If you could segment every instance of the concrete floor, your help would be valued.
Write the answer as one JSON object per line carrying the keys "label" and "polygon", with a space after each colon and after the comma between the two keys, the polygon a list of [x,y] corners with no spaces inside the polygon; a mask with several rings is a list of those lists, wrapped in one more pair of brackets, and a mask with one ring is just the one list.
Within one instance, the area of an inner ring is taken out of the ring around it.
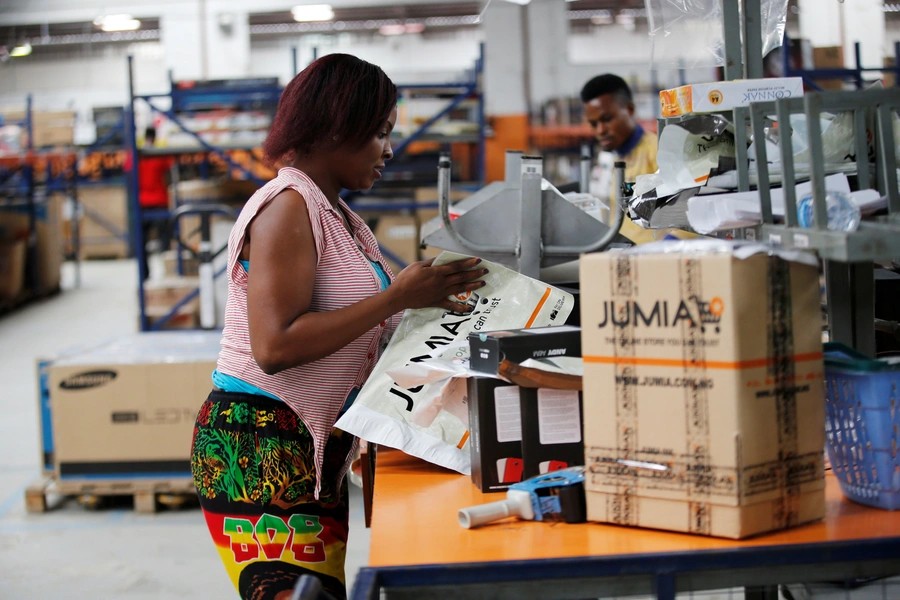
{"label": "concrete floor", "polygon": [[[89,511],[73,499],[65,500],[49,513],[33,515],[25,512],[24,490],[39,474],[39,445],[36,394],[35,359],[75,346],[137,331],[136,268],[132,261],[84,262],[80,289],[72,289],[74,270],[66,264],[63,275],[63,293],[0,317],[0,510],[0,598],[87,599],[238,598],[215,551],[199,508],[146,515],[136,514],[128,507]],[[349,589],[360,566],[368,563],[369,532],[364,527],[360,490],[351,484],[350,536],[346,569]]]}

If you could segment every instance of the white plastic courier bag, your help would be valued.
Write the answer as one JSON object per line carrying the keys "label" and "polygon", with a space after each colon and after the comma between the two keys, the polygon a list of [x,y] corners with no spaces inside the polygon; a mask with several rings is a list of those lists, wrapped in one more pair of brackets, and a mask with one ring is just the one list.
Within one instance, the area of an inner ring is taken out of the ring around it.
{"label": "white plastic courier bag", "polygon": [[[336,427],[368,441],[399,449],[409,454],[465,474],[470,472],[468,419],[465,404],[443,401],[458,391],[445,388],[454,381],[446,378],[407,389],[396,383],[387,371],[430,359],[440,347],[449,346],[442,359],[468,359],[469,344],[462,344],[470,332],[563,325],[572,311],[574,298],[569,294],[494,263],[482,262],[478,268],[488,268],[485,287],[455,299],[474,307],[470,313],[453,313],[437,308],[408,310],[368,380],[354,403],[338,421]],[[433,263],[439,265],[469,257],[444,251]]]}

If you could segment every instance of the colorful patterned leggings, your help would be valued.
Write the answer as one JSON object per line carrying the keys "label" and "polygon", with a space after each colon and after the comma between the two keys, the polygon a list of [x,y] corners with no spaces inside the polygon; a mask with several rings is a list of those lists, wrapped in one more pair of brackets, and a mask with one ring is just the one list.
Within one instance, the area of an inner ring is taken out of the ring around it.
{"label": "colorful patterned leggings", "polygon": [[242,599],[264,600],[289,597],[297,578],[305,574],[318,576],[326,591],[338,598],[346,598],[344,567],[348,529],[348,493],[346,479],[337,488],[340,472],[354,443],[354,437],[335,428],[326,445],[319,501],[314,498],[316,478],[312,437],[303,423],[286,404],[263,396],[213,391],[200,409],[195,428],[191,460],[194,481],[200,496],[201,507],[214,542],[228,572]]}

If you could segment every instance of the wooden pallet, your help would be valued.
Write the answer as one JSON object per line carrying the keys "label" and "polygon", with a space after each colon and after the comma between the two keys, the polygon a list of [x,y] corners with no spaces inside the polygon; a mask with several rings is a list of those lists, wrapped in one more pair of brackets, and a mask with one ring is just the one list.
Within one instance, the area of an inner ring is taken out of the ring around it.
{"label": "wooden pallet", "polygon": [[196,498],[196,490],[191,478],[157,479],[128,479],[101,481],[81,480],[59,480],[51,476],[41,476],[25,489],[26,510],[30,513],[38,513],[47,512],[49,505],[47,498],[52,495],[67,496],[93,496],[97,497],[112,496],[133,496],[136,513],[156,513],[160,503],[174,505],[178,503],[171,501],[172,497]]}

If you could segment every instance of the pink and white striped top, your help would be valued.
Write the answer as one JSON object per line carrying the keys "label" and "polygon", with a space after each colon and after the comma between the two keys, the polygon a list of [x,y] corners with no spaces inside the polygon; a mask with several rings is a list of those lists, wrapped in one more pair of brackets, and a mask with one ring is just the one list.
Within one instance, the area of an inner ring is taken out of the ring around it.
{"label": "pink and white striped top", "polygon": [[[320,491],[324,449],[339,412],[352,388],[363,385],[376,363],[383,334],[395,330],[400,314],[372,329],[340,350],[322,359],[272,375],[265,374],[257,364],[251,352],[247,307],[248,274],[238,260],[246,237],[246,228],[262,207],[287,188],[295,189],[306,201],[317,253],[315,282],[297,282],[314,286],[310,312],[322,312],[346,307],[381,292],[381,281],[361,249],[371,258],[378,261],[393,281],[393,275],[380,252],[374,235],[362,219],[350,210],[341,199],[340,204],[355,235],[351,238],[338,213],[315,183],[305,174],[295,168],[282,168],[275,178],[255,193],[244,207],[230,234],[228,250],[228,291],[221,351],[216,370],[253,385],[281,399],[293,409],[311,432],[314,444],[317,481],[315,492],[316,499]],[[345,474],[353,453],[340,475]]]}

